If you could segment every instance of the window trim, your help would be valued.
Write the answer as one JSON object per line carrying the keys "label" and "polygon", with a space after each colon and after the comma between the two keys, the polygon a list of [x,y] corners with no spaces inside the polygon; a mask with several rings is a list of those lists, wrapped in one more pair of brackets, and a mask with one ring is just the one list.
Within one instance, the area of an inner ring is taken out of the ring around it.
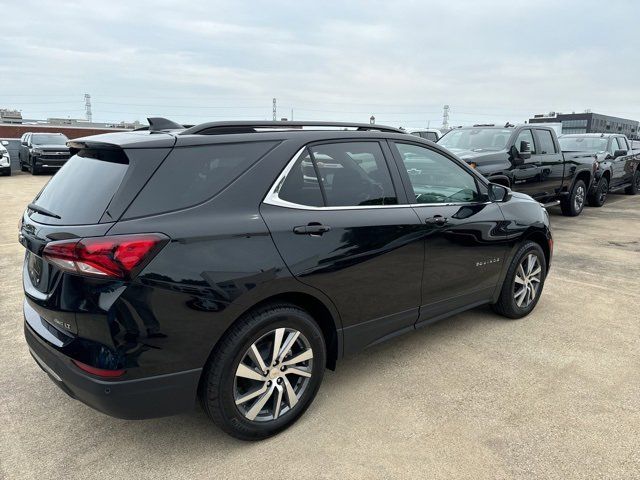
{"label": "window trim", "polygon": [[[399,187],[404,193],[404,184],[396,185],[391,170],[391,163],[394,162],[394,158],[388,159],[381,139],[349,139],[337,141],[325,140],[306,144],[301,147],[287,164],[280,174],[272,184],[262,202],[262,203],[286,208],[302,210],[327,211],[338,210],[363,210],[389,208],[405,208],[410,207],[410,203],[399,203],[403,200],[400,196]],[[360,143],[362,142],[373,142],[379,145],[389,172],[390,177],[398,202],[397,204],[383,205],[332,206],[322,206],[322,207],[299,204],[279,198],[279,191],[291,170],[305,150],[314,146],[339,143]]]}

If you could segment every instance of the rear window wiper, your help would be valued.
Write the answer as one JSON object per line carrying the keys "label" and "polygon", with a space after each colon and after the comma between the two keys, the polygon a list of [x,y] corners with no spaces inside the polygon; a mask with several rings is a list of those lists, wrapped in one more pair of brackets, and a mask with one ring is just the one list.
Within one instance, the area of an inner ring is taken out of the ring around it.
{"label": "rear window wiper", "polygon": [[28,204],[28,208],[38,213],[51,217],[58,219],[62,218],[58,215],[44,208],[33,203],[29,203],[31,204]]}

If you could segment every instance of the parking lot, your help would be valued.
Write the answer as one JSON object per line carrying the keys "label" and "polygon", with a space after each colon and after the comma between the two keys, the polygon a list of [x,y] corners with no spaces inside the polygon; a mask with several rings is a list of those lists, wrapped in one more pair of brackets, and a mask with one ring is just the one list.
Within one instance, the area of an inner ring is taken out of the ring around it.
{"label": "parking lot", "polygon": [[604,208],[588,208],[577,218],[564,217],[552,208],[555,255],[540,303],[530,316],[520,321],[507,321],[486,308],[476,309],[374,347],[339,363],[337,372],[328,372],[318,397],[298,423],[278,436],[259,443],[239,442],[216,429],[199,408],[182,416],[133,422],[107,417],[66,396],[38,367],[29,354],[23,336],[21,271],[24,248],[16,242],[18,217],[49,177],[18,174],[0,180],[0,414],[0,478],[87,478],[91,476],[125,478],[636,478],[640,477],[640,202],[640,196],[611,195]]}

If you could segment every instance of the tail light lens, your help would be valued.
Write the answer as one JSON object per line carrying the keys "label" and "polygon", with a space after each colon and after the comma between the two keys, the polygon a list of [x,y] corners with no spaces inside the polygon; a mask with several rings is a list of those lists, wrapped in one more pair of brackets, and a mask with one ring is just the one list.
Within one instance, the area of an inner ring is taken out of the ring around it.
{"label": "tail light lens", "polygon": [[165,235],[153,234],[119,235],[115,236],[87,238],[50,242],[43,250],[43,258],[66,271],[84,275],[128,280],[139,272],[169,240]]}

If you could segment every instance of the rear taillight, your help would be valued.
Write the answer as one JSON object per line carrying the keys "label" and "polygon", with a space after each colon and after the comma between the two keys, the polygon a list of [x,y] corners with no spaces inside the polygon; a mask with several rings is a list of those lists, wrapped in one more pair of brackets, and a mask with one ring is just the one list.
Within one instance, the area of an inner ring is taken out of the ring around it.
{"label": "rear taillight", "polygon": [[42,254],[43,258],[59,267],[63,270],[84,275],[122,279],[128,279],[135,275],[143,266],[147,264],[159,250],[168,240],[166,236],[159,234],[138,234],[134,235],[120,235],[105,237],[98,237],[50,242],[44,249]]}

